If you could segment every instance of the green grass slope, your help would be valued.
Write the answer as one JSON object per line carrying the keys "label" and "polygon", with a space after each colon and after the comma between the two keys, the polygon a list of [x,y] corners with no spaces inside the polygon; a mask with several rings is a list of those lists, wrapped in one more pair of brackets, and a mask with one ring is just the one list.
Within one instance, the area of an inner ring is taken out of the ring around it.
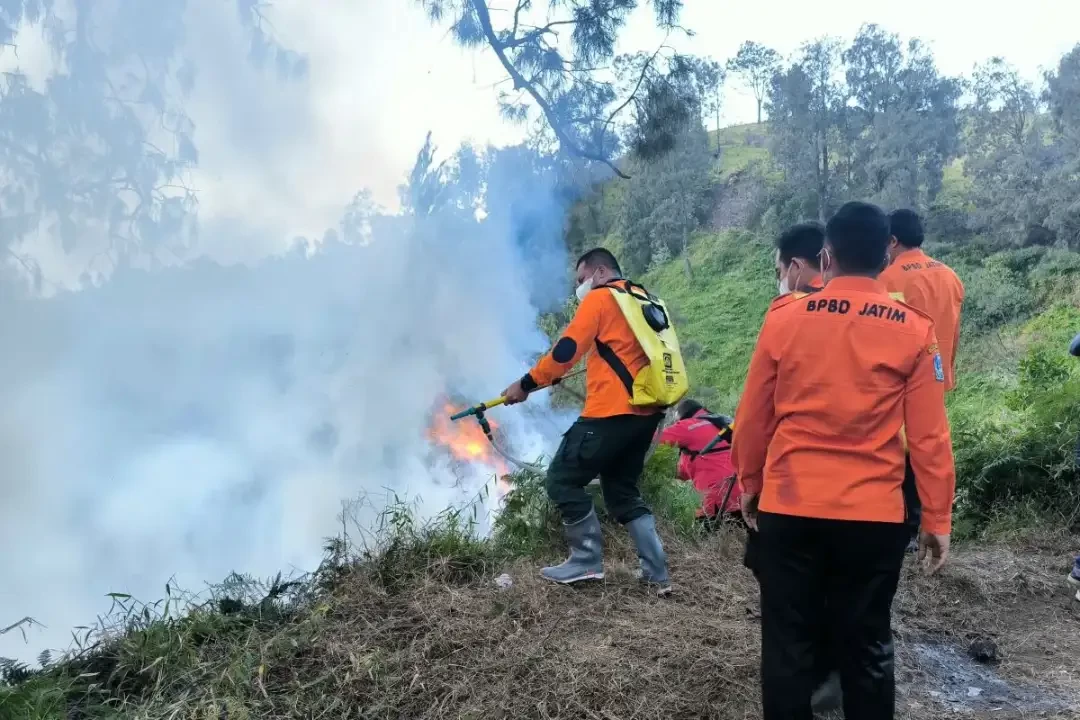
{"label": "green grass slope", "polygon": [[646,275],[644,284],[667,302],[675,320],[695,395],[720,411],[731,411],[736,404],[759,327],[769,304],[776,295],[770,247],[751,232],[726,231],[720,234],[699,233],[693,239],[689,254],[692,279],[686,273],[684,260],[680,258],[655,269]]}
{"label": "green grass slope", "polygon": [[752,123],[727,127],[709,133],[709,146],[719,152],[714,170],[714,177],[719,181],[723,181],[756,164],[768,162],[769,154],[767,147],[767,130],[765,124]]}

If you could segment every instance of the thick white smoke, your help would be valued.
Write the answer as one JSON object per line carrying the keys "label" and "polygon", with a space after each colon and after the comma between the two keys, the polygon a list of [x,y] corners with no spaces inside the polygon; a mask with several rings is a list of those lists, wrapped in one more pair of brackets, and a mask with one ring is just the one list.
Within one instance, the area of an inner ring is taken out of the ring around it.
{"label": "thick white smoke", "polygon": [[[196,252],[162,270],[112,269],[94,286],[34,298],[7,268],[0,289],[0,577],[0,627],[29,614],[48,627],[31,630],[28,644],[15,632],[0,637],[0,657],[28,658],[44,647],[66,648],[72,626],[89,623],[108,606],[106,592],[124,592],[149,600],[161,597],[171,576],[190,589],[222,580],[232,570],[262,575],[314,566],[322,538],[337,533],[340,503],[366,494],[371,503],[355,520],[363,526],[393,494],[410,500],[426,515],[469,500],[492,478],[488,468],[457,469],[426,437],[432,411],[446,391],[480,400],[498,392],[546,342],[535,327],[538,306],[566,292],[560,231],[565,204],[542,179],[500,183],[500,208],[485,222],[427,223],[421,232],[404,219],[388,220],[366,245],[331,241],[280,252],[296,234],[336,224],[344,208],[313,208],[305,201],[303,175],[312,172],[310,156],[334,157],[316,133],[310,86],[318,83],[318,65],[298,88],[253,84],[230,98],[229,84],[251,80],[236,40],[211,2],[195,2],[187,15],[201,70],[219,72],[192,101],[201,155],[203,221]],[[498,417],[523,455],[546,450],[565,422],[509,409]],[[57,263],[51,275],[68,284],[86,268],[66,268],[46,247],[36,257]],[[324,167],[326,177],[347,175],[341,168]],[[499,172],[514,173],[513,152]],[[248,188],[240,202],[235,187]]]}

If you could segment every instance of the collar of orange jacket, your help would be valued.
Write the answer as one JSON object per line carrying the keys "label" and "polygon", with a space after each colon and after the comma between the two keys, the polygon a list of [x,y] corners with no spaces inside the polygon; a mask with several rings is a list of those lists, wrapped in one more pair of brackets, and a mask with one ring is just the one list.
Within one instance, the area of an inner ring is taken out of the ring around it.
{"label": "collar of orange jacket", "polygon": [[915,260],[924,258],[925,254],[921,248],[910,248],[900,253],[894,258],[893,263],[908,262]]}
{"label": "collar of orange jacket", "polygon": [[883,294],[887,294],[886,286],[876,278],[850,275],[835,277],[830,280],[827,287],[829,291],[833,291],[876,292]]}
{"label": "collar of orange jacket", "polygon": [[800,291],[813,290],[820,290],[825,286],[820,273],[813,276],[809,281],[800,285],[799,289]]}

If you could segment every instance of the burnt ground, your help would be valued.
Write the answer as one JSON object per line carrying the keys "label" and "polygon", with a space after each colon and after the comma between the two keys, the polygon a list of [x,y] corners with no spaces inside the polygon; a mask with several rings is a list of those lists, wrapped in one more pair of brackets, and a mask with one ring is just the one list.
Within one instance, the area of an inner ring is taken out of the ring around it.
{"label": "burnt ground", "polygon": [[[1011,545],[960,548],[952,565],[940,578],[921,577],[913,567],[907,568],[905,581],[895,606],[894,626],[898,634],[899,677],[902,682],[901,706],[910,709],[912,716],[945,717],[955,714],[973,717],[1077,717],[1080,712],[1080,602],[1075,601],[1064,580],[1078,543],[1064,538]],[[971,655],[998,655],[988,663],[973,662]]]}

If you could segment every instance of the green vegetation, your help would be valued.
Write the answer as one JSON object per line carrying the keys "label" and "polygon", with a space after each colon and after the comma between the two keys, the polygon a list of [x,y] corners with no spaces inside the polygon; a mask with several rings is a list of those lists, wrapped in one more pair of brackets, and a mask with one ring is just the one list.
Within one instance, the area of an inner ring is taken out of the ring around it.
{"label": "green vegetation", "polygon": [[[789,222],[827,215],[848,198],[919,207],[927,216],[932,254],[957,270],[967,287],[957,391],[948,398],[958,472],[957,535],[1029,538],[1033,526],[1048,524],[1057,532],[1025,549],[1042,554],[1026,565],[1010,550],[935,585],[906,578],[897,617],[909,634],[964,640],[986,632],[1015,643],[1014,668],[1051,638],[1068,664],[1029,664],[1028,677],[1050,678],[1075,696],[1076,636],[1060,632],[1061,610],[1046,600],[1061,573],[1051,568],[1080,516],[1075,446],[1080,430],[1080,364],[1065,355],[1066,342],[1080,327],[1080,191],[1080,46],[1067,54],[1037,89],[995,57],[973,76],[974,102],[962,107],[959,79],[941,76],[927,47],[867,25],[848,47],[833,38],[807,43],[790,64],[761,44],[747,42],[726,68],[756,94],[759,122],[705,133],[704,120],[719,111],[721,64],[668,52],[615,57],[614,31],[640,2],[614,3],[583,14],[568,0],[547,3],[546,24],[529,29],[515,13],[491,14],[485,2],[417,0],[462,46],[494,49],[514,89],[498,98],[509,118],[526,119],[539,108],[549,134],[537,144],[563,153],[526,151],[534,165],[520,174],[508,159],[518,147],[479,154],[469,147],[438,165],[429,139],[402,193],[409,214],[430,219],[442,203],[472,229],[480,199],[511,228],[514,193],[499,194],[509,177],[524,184],[545,173],[560,176],[573,206],[566,239],[571,253],[601,243],[624,259],[626,269],[671,304],[698,396],[718,412],[735,408],[760,322],[774,293],[771,240]],[[674,557],[673,575],[693,588],[689,602],[657,603],[624,572],[636,559],[596,498],[616,574],[583,604],[574,592],[537,585],[535,566],[562,556],[561,531],[538,474],[521,471],[489,539],[475,536],[471,510],[450,510],[422,524],[402,505],[390,507],[371,545],[357,549],[341,537],[327,542],[324,563],[308,577],[261,582],[237,575],[198,597],[167,588],[165,600],[148,605],[118,593],[112,612],[81,637],[83,648],[59,660],[43,655],[40,668],[0,661],[0,718],[108,720],[328,717],[401,718],[755,716],[759,711],[752,657],[756,631],[746,618],[752,586],[727,532],[702,540],[692,518],[699,499],[690,486],[673,481],[674,453],[661,447],[651,456],[641,483]],[[11,146],[66,148],[47,156],[66,167],[71,143],[111,162],[92,163],[84,182],[40,193],[12,239],[57,215],[65,246],[77,233],[71,215],[125,226],[128,243],[179,238],[194,207],[188,190],[115,214],[117,191],[96,195],[90,205],[76,185],[115,185],[115,167],[143,167],[156,182],[171,181],[198,160],[186,121],[178,124],[176,157],[145,151],[148,130],[131,114],[110,141],[63,132],[38,140],[33,122],[10,134]],[[92,69],[87,116],[115,117],[107,71],[151,63],[136,91],[150,98],[172,83],[179,36],[171,31],[151,54],[105,52]],[[7,163],[15,196],[63,172],[20,159]],[[287,78],[303,73],[303,60],[272,44],[251,17],[244,23]],[[0,101],[32,100],[50,115],[65,104],[55,88],[40,94],[19,80]],[[355,240],[373,212],[360,194],[342,231]],[[654,1],[656,27],[674,29],[680,2]],[[540,322],[553,337],[575,309],[572,301]],[[41,20],[40,3],[22,1],[11,26]],[[76,33],[51,33],[53,49],[70,55]],[[157,114],[184,118],[179,97],[158,102]],[[490,581],[512,569],[516,591],[505,594]],[[703,667],[731,682],[728,688],[700,681]],[[575,24],[568,45],[549,30]],[[1024,627],[1014,610],[1021,601],[1034,626]],[[579,378],[558,396],[571,404]],[[86,11],[103,24],[114,10]],[[503,161],[503,182],[487,182]],[[598,163],[585,171],[570,158]],[[439,220],[439,239],[454,228]]]}
{"label": "green vegetation", "polygon": [[710,133],[710,147],[718,148],[719,158],[713,169],[713,179],[722,182],[757,165],[767,163],[770,157],[766,144],[767,136],[767,127],[762,124],[747,124],[724,128]]}
{"label": "green vegetation", "polygon": [[688,279],[679,263],[673,262],[655,269],[645,277],[645,285],[659,295],[671,306],[694,387],[694,394],[718,411],[734,408],[747,368],[761,319],[775,294],[770,248],[753,234],[739,231],[727,231],[718,235],[700,233],[695,236],[689,255],[695,270],[695,280]]}

